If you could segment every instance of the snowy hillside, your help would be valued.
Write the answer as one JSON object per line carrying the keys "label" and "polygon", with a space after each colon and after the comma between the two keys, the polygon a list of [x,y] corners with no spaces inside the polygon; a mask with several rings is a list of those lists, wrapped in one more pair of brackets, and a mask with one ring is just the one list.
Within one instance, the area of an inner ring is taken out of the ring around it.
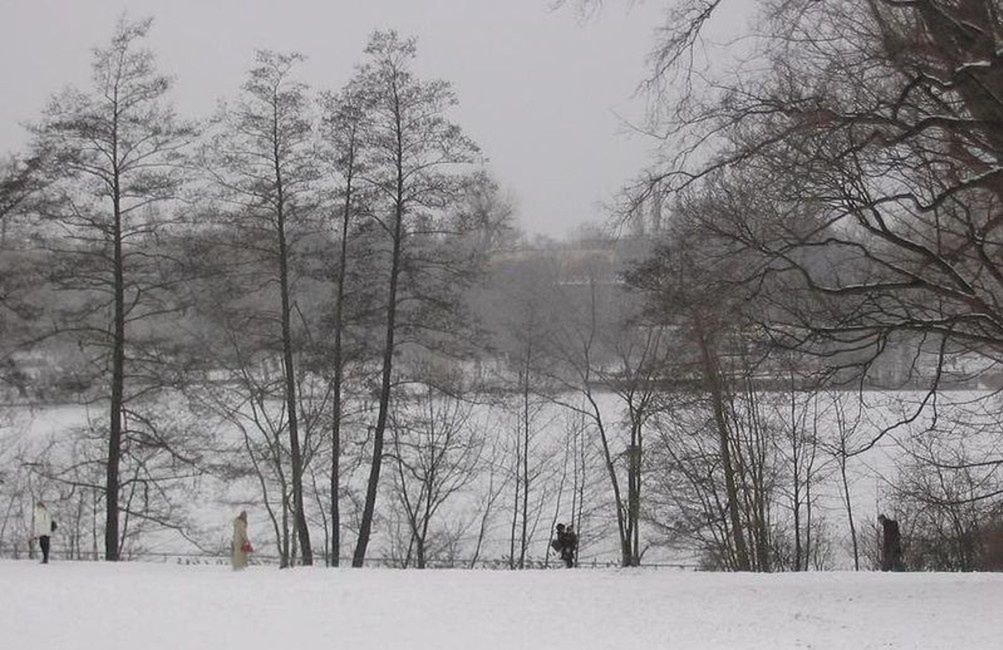
{"label": "snowy hillside", "polygon": [[999,648],[1003,630],[998,608],[1003,599],[1003,574],[933,574],[823,573],[762,575],[693,573],[669,571],[431,571],[298,569],[286,571],[255,567],[237,574],[224,567],[198,567],[136,563],[109,564],[58,562],[43,567],[34,562],[0,562],[0,647],[39,650],[158,650],[315,648],[477,650],[543,648],[550,650],[693,648]]}

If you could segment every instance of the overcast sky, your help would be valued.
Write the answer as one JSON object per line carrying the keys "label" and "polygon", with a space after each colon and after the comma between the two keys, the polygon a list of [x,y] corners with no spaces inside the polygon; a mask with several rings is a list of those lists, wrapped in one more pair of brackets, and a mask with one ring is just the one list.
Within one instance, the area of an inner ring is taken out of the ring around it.
{"label": "overcast sky", "polygon": [[647,144],[641,138],[625,136],[620,116],[638,116],[641,102],[632,99],[663,3],[613,3],[600,15],[584,22],[572,8],[552,10],[550,0],[365,0],[0,0],[0,78],[3,89],[0,104],[0,153],[16,152],[28,140],[20,124],[37,116],[47,97],[64,85],[88,83],[90,48],[106,44],[119,14],[126,8],[130,17],[155,16],[151,41],[163,69],[177,77],[174,98],[179,111],[192,118],[209,115],[220,98],[234,94],[250,64],[254,48],[297,50],[309,57],[301,78],[316,88],[338,88],[349,78],[373,29],[391,28],[419,38],[419,70],[423,75],[453,81],[460,103],[455,118],[482,147],[499,182],[517,196],[522,227],[531,232],[561,235],[583,222],[602,218],[600,204],[643,164]]}

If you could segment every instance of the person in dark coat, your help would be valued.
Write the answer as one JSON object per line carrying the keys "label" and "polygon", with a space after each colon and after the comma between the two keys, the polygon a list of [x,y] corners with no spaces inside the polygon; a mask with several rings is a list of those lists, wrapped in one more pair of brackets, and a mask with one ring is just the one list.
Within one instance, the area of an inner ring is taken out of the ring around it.
{"label": "person in dark coat", "polygon": [[563,550],[565,543],[566,536],[565,535],[565,525],[559,522],[556,526],[556,532],[550,546],[559,554],[563,554]]}
{"label": "person in dark coat", "polygon": [[567,568],[573,568],[578,544],[578,538],[572,526],[568,525],[565,530],[564,535],[564,543],[561,553],[561,557]]}
{"label": "person in dark coat", "polygon": [[886,517],[884,514],[879,514],[878,519],[882,527],[882,550],[880,566],[882,571],[902,571],[904,568],[902,561],[902,553],[900,529],[897,521]]}

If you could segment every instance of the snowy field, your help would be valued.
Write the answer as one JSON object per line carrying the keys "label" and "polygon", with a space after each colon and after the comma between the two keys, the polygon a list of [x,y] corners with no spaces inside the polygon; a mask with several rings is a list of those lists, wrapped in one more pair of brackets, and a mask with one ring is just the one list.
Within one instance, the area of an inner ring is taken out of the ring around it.
{"label": "snowy field", "polygon": [[[233,518],[242,508],[248,511],[254,544],[274,554],[277,544],[261,502],[260,485],[252,475],[237,481],[208,475],[200,478],[195,494],[174,496],[177,512],[189,523],[188,536],[200,542],[198,550],[171,530],[146,532],[136,546],[137,551],[180,553],[223,550],[229,545]],[[551,516],[569,517],[572,491],[566,488],[558,501],[562,457],[566,461],[566,409],[547,403],[537,413],[539,432],[532,448],[531,465],[539,469],[529,509],[539,515],[530,518],[528,554],[538,561],[548,554]],[[875,534],[877,513],[888,508],[883,492],[896,476],[896,459],[901,450],[893,435],[870,451],[851,460],[848,467],[853,508],[861,535]],[[583,562],[618,561],[619,551],[612,495],[600,456],[595,456],[589,468],[587,498],[590,509],[578,526],[583,542],[579,553]],[[0,440],[5,432],[31,440],[41,448],[69,439],[68,432],[106,417],[106,405],[63,405],[7,412],[10,422],[0,421]],[[814,488],[816,512],[824,515],[833,553],[826,567],[851,568],[853,564],[842,490],[833,462],[824,455],[819,465],[827,465]],[[471,557],[489,478],[482,466],[480,478],[444,503],[432,525],[433,532],[442,532],[446,522],[467,522],[469,531],[458,555]],[[903,391],[891,393],[865,392],[867,407],[857,444],[911,410],[926,394]],[[496,560],[508,556],[511,510],[494,508],[479,557]],[[503,447],[512,442],[507,436],[520,427],[505,419],[512,414],[488,405],[480,405],[471,420]],[[623,401],[612,393],[598,393],[596,399],[611,430],[624,431]],[[326,502],[323,494],[311,494],[307,506],[316,546],[326,546],[321,513],[315,504]],[[653,563],[693,562],[694,553],[669,551],[656,545],[649,548],[644,560]],[[369,468],[365,464],[352,475],[344,477],[344,491],[364,492]],[[383,533],[392,528],[386,525],[375,530],[370,555],[390,556],[390,541]],[[984,393],[958,392],[945,393],[940,399],[941,418],[946,419],[950,402],[964,403]],[[76,516],[71,502],[60,503],[50,490],[48,500],[55,503],[55,515],[62,525]],[[825,437],[832,437],[831,411],[822,408],[821,424]],[[925,428],[927,421],[922,417],[901,431],[901,437]],[[651,527],[641,525],[641,547],[651,544]],[[7,544],[24,544],[27,534],[16,537],[8,530]],[[386,490],[377,504],[382,511],[394,498]],[[68,450],[55,444],[56,465],[69,463],[58,458]],[[219,425],[222,437],[239,435],[227,425]],[[790,514],[782,507],[774,512],[777,523]],[[58,553],[69,529],[55,540]],[[227,462],[247,463],[243,457],[227,456]],[[499,463],[511,463],[510,447]],[[873,537],[864,537],[864,545],[877,543]],[[343,503],[347,513],[354,503],[348,500]],[[504,498],[511,502],[511,488],[507,488]],[[613,447],[620,448],[626,443],[620,439]],[[25,511],[30,517],[30,502],[25,503]],[[575,402],[574,394],[563,398]],[[347,544],[354,540],[349,530]]]}
{"label": "snowy field", "polygon": [[545,650],[727,648],[1003,648],[1003,574],[929,574],[825,573],[764,575],[692,573],[663,570],[435,571],[298,569],[285,571],[255,566],[239,574],[224,568],[135,563],[109,564],[58,562],[45,566],[29,561],[0,561],[0,648],[42,650],[148,650],[325,648],[359,650],[400,648],[484,650],[540,648]]}

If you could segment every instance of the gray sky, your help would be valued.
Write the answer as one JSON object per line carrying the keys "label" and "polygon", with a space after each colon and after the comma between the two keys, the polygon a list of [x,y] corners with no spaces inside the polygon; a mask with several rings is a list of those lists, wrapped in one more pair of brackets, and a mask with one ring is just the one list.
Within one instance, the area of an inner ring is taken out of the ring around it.
{"label": "gray sky", "polygon": [[632,99],[663,3],[612,3],[600,16],[583,22],[571,8],[552,11],[547,0],[203,0],[0,0],[0,76],[4,90],[0,104],[0,153],[16,151],[28,140],[19,124],[36,116],[50,94],[66,84],[84,85],[88,81],[91,47],[106,44],[117,17],[125,8],[132,18],[155,16],[151,41],[162,69],[176,76],[174,99],[180,112],[189,117],[207,116],[220,98],[234,95],[257,47],[300,51],[309,57],[301,78],[316,88],[339,88],[362,59],[362,50],[372,30],[390,28],[419,38],[419,70],[423,75],[453,81],[460,103],[455,118],[482,147],[502,185],[517,195],[521,225],[530,232],[560,235],[579,224],[602,217],[599,202],[607,199],[645,162],[647,145],[642,138],[625,136],[619,115],[636,117],[642,104]]}

